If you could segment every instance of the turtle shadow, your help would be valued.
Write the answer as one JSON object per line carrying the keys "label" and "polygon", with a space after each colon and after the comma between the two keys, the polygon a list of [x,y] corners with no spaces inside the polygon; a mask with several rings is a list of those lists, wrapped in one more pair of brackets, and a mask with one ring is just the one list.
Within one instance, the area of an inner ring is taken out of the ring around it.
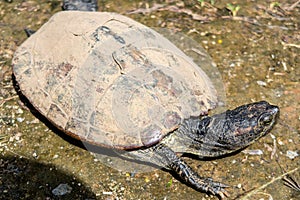
{"label": "turtle shadow", "polygon": [[[25,158],[21,158],[17,156],[5,156],[0,158],[0,180],[4,181],[4,184],[0,184],[0,199],[37,199],[35,198],[45,199],[95,199],[96,195],[92,191],[73,175],[69,174],[64,171],[57,169],[54,165],[38,163],[36,161]],[[56,196],[51,191],[61,184],[66,184],[70,187],[69,192],[61,196]]]}

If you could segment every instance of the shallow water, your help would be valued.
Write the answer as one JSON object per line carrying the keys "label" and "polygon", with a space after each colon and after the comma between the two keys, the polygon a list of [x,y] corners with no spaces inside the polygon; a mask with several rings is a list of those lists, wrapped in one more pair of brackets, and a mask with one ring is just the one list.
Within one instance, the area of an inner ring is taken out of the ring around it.
{"label": "shallow water", "polygon": [[[221,74],[225,88],[227,108],[231,108],[252,101],[266,100],[279,106],[281,110],[280,118],[271,133],[246,149],[248,150],[261,150],[263,155],[249,155],[241,152],[229,157],[205,162],[189,158],[184,159],[203,176],[210,176],[233,187],[228,189],[231,199],[296,199],[300,199],[300,192],[284,186],[281,178],[284,173],[288,173],[300,183],[299,156],[292,158],[287,156],[287,151],[299,153],[300,133],[300,46],[299,21],[300,5],[293,7],[294,1],[279,1],[280,7],[272,7],[272,2],[233,1],[241,7],[234,19],[225,7],[232,1],[219,0],[212,6],[206,3],[203,7],[196,1],[157,1],[164,6],[159,8],[152,1],[148,3],[136,1],[99,1],[99,10],[117,12],[128,16],[151,27],[162,27],[181,32],[191,37],[206,49],[216,64]],[[60,1],[15,1],[11,3],[0,1],[0,26],[1,30],[0,51],[0,199],[29,199],[33,197],[37,199],[59,199],[50,192],[61,183],[66,183],[72,187],[72,192],[59,198],[64,199],[218,199],[196,191],[179,182],[168,173],[160,170],[145,173],[131,174],[114,170],[96,161],[90,153],[64,139],[58,134],[52,131],[35,117],[20,100],[13,86],[11,61],[14,51],[26,38],[23,28],[37,29],[60,9]]]}

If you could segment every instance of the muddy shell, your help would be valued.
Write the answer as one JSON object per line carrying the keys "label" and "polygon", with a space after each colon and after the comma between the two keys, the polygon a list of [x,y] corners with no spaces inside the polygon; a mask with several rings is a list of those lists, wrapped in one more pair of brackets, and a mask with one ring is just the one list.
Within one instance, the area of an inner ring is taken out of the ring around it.
{"label": "muddy shell", "polygon": [[167,39],[155,31],[129,18],[116,13],[68,11],[57,13],[35,33],[26,40],[16,51],[13,61],[13,72],[21,91],[35,108],[52,123],[67,134],[86,142],[96,145],[121,149],[133,149],[158,143],[163,137],[179,127],[183,119],[206,114],[208,110],[214,108],[217,102],[216,90],[208,77],[201,68]]}

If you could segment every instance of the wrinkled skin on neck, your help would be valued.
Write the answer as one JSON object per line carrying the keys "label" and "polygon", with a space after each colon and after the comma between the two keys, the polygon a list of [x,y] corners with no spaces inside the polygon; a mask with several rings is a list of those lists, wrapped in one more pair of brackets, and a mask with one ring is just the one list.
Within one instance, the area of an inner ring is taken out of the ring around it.
{"label": "wrinkled skin on neck", "polygon": [[215,157],[230,153],[241,149],[249,145],[263,136],[272,128],[279,113],[279,108],[263,101],[241,106],[223,113],[214,115],[210,117],[205,117],[200,120],[197,118],[193,118],[185,120],[181,127],[173,134],[177,135],[169,142],[174,144],[168,146],[174,150],[175,152],[190,153],[197,155],[200,157]]}

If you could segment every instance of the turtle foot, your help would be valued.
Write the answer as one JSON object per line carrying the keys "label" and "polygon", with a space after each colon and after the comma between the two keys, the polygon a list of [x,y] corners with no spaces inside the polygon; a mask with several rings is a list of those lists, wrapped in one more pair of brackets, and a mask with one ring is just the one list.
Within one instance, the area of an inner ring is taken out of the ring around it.
{"label": "turtle foot", "polygon": [[[222,183],[213,181],[213,179],[209,178],[205,178],[195,177],[198,179],[194,186],[197,190],[204,191],[208,193],[210,193],[219,197],[222,199],[226,199],[225,198],[230,196],[228,192],[224,189],[229,187],[231,187],[227,185]],[[198,176],[197,173],[196,176]]]}
{"label": "turtle foot", "polygon": [[170,168],[176,172],[178,174],[182,181],[183,181],[188,185],[199,191],[212,194],[217,196],[221,198],[222,199],[226,199],[224,198],[229,197],[229,193],[224,189],[229,187],[228,185],[218,182],[214,182],[212,178],[205,178],[201,177],[194,171],[183,161],[179,159],[178,159],[170,165]]}

